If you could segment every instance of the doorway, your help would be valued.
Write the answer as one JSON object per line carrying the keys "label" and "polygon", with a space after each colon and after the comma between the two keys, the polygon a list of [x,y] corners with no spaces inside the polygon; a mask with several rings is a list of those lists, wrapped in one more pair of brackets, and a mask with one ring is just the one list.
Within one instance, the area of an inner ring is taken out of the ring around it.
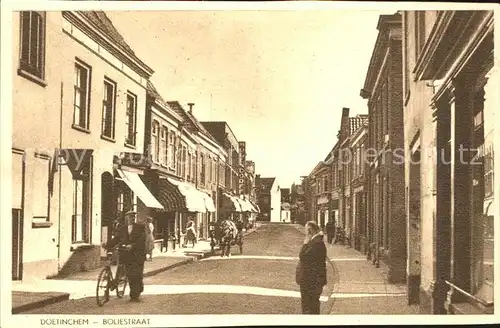
{"label": "doorway", "polygon": [[[114,221],[116,218],[115,208],[116,209],[114,192],[113,189],[113,183],[114,179],[112,174],[108,172],[104,172],[101,176],[101,242],[108,242],[112,236],[114,225]],[[102,250],[101,256],[105,256],[104,250]]]}

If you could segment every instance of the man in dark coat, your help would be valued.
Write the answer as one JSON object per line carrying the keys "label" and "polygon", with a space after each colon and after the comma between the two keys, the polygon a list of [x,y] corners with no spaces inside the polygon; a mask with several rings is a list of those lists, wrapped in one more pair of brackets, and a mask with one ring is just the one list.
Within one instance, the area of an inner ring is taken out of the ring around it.
{"label": "man in dark coat", "polygon": [[332,241],[335,234],[335,224],[333,219],[331,218],[330,218],[326,225],[327,242],[331,244],[332,244]]}
{"label": "man in dark coat", "polygon": [[327,284],[326,273],[326,247],[323,240],[323,235],[317,223],[313,221],[308,221],[305,226],[306,232],[306,236],[302,247],[299,254],[299,261],[296,272],[296,283],[300,286],[302,310],[302,314],[320,314],[320,298],[323,287]]}
{"label": "man in dark coat", "polygon": [[119,244],[125,245],[125,249],[119,254],[120,261],[124,264],[130,289],[130,300],[134,302],[140,301],[139,297],[142,292],[144,287],[143,282],[144,263],[146,259],[146,240],[145,227],[144,223],[136,222],[136,212],[130,211],[125,214],[125,224],[120,225],[116,234],[108,243],[104,245],[108,250]]}

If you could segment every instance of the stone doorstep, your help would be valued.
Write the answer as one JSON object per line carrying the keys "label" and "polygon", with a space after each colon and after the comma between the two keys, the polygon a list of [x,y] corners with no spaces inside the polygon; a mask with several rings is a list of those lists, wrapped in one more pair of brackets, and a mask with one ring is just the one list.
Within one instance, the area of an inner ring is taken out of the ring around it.
{"label": "stone doorstep", "polygon": [[[17,314],[56,303],[64,301],[69,299],[70,295],[69,293],[45,292],[32,292],[12,291],[12,314]],[[31,299],[28,301],[22,301],[24,300]],[[19,303],[16,306],[15,303]]]}

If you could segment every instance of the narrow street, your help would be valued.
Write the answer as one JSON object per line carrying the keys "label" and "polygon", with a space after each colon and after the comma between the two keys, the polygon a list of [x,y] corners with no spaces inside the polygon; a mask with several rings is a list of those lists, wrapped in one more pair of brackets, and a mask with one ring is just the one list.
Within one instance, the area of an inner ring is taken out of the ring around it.
{"label": "narrow street", "polygon": [[[44,307],[27,313],[74,314],[111,314],[118,313],[141,314],[299,314],[301,310],[299,288],[295,283],[295,270],[298,252],[303,240],[303,234],[296,225],[280,224],[267,224],[245,237],[243,255],[240,256],[238,247],[233,247],[232,252],[233,256],[229,258],[211,257],[172,269],[144,279],[145,289],[141,303],[129,303],[128,298],[118,299],[113,296],[108,304],[102,307],[98,307],[93,297],[74,299]],[[331,313],[331,295],[334,288],[335,276],[333,267],[327,263],[328,285],[323,289],[322,304],[322,313]],[[95,288],[92,281],[75,281],[75,288]]]}

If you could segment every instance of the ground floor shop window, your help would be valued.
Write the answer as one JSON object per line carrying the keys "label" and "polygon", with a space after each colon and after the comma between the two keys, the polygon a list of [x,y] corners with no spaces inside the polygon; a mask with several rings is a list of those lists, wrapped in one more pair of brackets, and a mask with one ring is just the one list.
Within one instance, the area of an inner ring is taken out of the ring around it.
{"label": "ground floor shop window", "polygon": [[473,126],[473,148],[476,152],[473,162],[473,215],[472,226],[473,236],[472,292],[485,302],[493,302],[494,264],[494,213],[495,209],[494,200],[494,186],[493,182],[494,172],[494,131],[496,103],[494,96],[499,91],[494,85],[493,77],[488,79],[490,72],[485,78],[481,78],[476,86],[474,97]]}
{"label": "ground floor shop window", "polygon": [[133,192],[126,185],[120,181],[120,183],[117,183],[117,191],[116,195],[117,199],[117,220],[123,220],[126,212],[136,210],[137,206]]}

